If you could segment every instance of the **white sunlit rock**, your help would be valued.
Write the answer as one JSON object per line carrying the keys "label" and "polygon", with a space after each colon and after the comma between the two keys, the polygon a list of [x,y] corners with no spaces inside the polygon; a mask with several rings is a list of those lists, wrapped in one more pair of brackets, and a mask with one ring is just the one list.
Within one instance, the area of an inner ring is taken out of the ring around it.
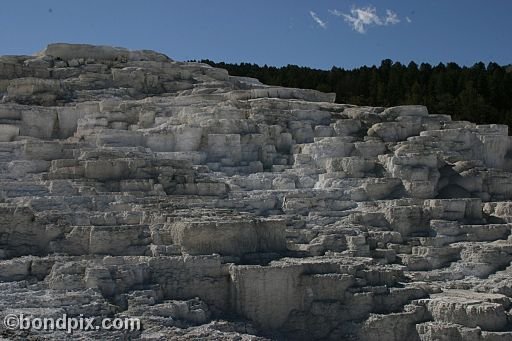
{"label": "white sunlit rock", "polygon": [[[143,331],[75,331],[73,337],[107,339],[172,339],[261,340],[276,338],[307,340],[503,340],[512,338],[510,323],[512,259],[512,174],[511,143],[507,126],[454,121],[447,115],[430,115],[425,106],[365,107],[334,103],[334,94],[264,85],[255,79],[230,76],[226,71],[198,63],[177,62],[158,52],[103,46],[54,43],[35,56],[0,56],[0,160],[0,315],[23,312],[36,315],[140,318]],[[12,331],[6,335],[0,326],[0,334],[8,338],[69,338],[65,332]]]}

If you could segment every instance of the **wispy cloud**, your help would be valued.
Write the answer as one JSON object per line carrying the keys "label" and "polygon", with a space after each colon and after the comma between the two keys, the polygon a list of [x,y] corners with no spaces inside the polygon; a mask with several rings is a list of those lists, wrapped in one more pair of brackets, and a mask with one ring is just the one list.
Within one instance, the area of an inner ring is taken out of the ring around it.
{"label": "wispy cloud", "polygon": [[408,23],[412,23],[412,19],[410,17],[406,16],[405,18]]}
{"label": "wispy cloud", "polygon": [[310,15],[315,22],[321,27],[324,29],[328,28],[327,27],[327,23],[319,18],[317,14],[315,12],[311,11],[310,10]]}
{"label": "wispy cloud", "polygon": [[329,10],[329,14],[330,13],[336,16],[342,16],[343,14],[342,12],[335,9],[333,10]]}
{"label": "wispy cloud", "polygon": [[348,23],[353,29],[359,33],[363,34],[367,32],[367,27],[373,25],[377,26],[381,26],[394,25],[400,22],[398,15],[394,12],[388,9],[385,16],[379,16],[376,8],[372,6],[358,8],[353,6],[349,14],[336,10],[330,10],[329,12],[334,15],[339,17],[343,17],[344,21]]}
{"label": "wispy cloud", "polygon": [[386,17],[384,23],[386,25],[394,25],[400,23],[400,19],[399,19],[397,14],[394,12],[388,9],[386,11]]}

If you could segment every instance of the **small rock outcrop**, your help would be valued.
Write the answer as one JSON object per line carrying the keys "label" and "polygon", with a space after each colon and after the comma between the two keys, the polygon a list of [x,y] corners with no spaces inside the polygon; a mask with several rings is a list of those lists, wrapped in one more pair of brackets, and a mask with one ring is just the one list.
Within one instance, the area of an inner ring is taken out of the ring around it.
{"label": "small rock outcrop", "polygon": [[[430,115],[424,106],[364,107],[334,103],[334,95],[308,90],[267,86],[251,78],[233,77],[224,70],[197,63],[177,62],[158,52],[89,45],[52,44],[35,56],[0,56],[0,316],[19,312],[38,317],[62,316],[131,317],[142,320],[141,331],[74,331],[74,337],[107,339],[324,340],[479,340],[512,340],[512,144],[506,126],[454,121],[447,115]],[[0,326],[0,338],[67,339],[65,331],[18,331]]]}

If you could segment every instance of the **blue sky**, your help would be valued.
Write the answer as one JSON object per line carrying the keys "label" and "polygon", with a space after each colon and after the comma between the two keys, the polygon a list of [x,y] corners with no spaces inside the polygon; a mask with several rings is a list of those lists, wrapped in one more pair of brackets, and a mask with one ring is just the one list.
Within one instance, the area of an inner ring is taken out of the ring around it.
{"label": "blue sky", "polygon": [[512,64],[512,19],[512,0],[376,0],[368,1],[326,0],[245,0],[123,1],[92,0],[82,1],[65,0],[32,1],[3,1],[0,11],[0,54],[32,54],[52,42],[73,42],[121,46],[133,49],[151,49],[163,52],[177,60],[201,59],[206,58],[216,61],[237,62],[249,62],[279,66],[293,64],[327,69],[334,65],[347,68],[377,64],[383,59],[388,58],[406,63],[410,61],[433,63],[454,61],[460,64],[471,65],[478,61],[495,61],[501,64]]}

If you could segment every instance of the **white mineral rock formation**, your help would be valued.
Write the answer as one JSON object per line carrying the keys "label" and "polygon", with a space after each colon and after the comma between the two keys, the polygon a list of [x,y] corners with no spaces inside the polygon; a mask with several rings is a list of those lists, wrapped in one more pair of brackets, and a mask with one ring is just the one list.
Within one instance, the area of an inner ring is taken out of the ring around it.
{"label": "white mineral rock formation", "polygon": [[[253,340],[276,339],[305,340],[473,340],[477,341],[512,340],[512,236],[512,146],[507,127],[454,121],[447,115],[429,115],[425,106],[373,108],[334,103],[334,95],[315,91],[267,86],[251,78],[235,77],[204,64],[177,62],[160,53],[102,46],[53,44],[35,56],[0,56],[0,316],[22,312],[38,317],[62,316],[133,317],[142,319],[142,331],[74,331],[76,339],[172,339]],[[64,331],[16,331],[0,326],[0,339],[67,339]]]}

